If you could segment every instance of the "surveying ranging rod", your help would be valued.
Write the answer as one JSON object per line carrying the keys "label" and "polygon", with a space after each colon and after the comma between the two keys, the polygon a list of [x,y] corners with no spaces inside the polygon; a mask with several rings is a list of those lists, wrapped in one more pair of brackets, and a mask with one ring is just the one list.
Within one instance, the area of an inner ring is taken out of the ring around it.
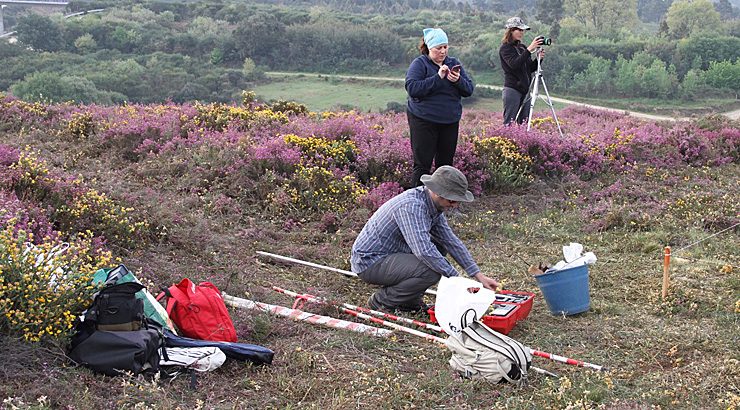
{"label": "surveying ranging rod", "polygon": [[[442,338],[394,323],[362,313],[352,309],[338,305],[333,305],[338,309],[343,312],[359,318],[389,327],[393,329],[415,335],[433,341],[443,344],[446,342]],[[310,302],[322,304],[331,304],[321,298],[310,295],[301,295],[295,292],[274,287],[273,289],[290,296],[300,298]]]}
{"label": "surveying ranging rod", "polygon": [[319,324],[338,329],[343,329],[380,337],[384,337],[392,334],[392,330],[370,326],[360,323],[347,321],[326,316],[318,315],[296,309],[249,300],[232,296],[222,293],[222,297],[227,305],[239,308],[260,310],[280,316],[288,317],[297,321],[304,321],[313,324]]}
{"label": "surveying ranging rod", "polygon": [[581,367],[585,367],[593,369],[599,371],[604,371],[609,370],[602,366],[561,356],[536,350],[530,348],[530,353],[535,356],[546,358],[554,361],[576,366]]}
{"label": "surveying ranging rod", "polygon": [[333,302],[321,297],[305,294],[299,294],[276,286],[272,286],[272,289],[276,291],[298,299],[307,300],[312,297],[319,302],[337,307],[341,306],[345,308],[358,311],[363,313],[367,313],[376,316],[385,318],[399,322],[410,324],[427,329],[442,333],[443,332],[442,328],[436,325],[409,318],[402,317],[395,315],[358,306],[346,303]]}
{"label": "surveying ranging rod", "polygon": [[[409,328],[390,322],[366,315],[350,308],[353,305],[345,304],[341,308],[338,304],[332,304],[344,312],[357,317],[390,327],[394,329],[425,338],[427,340],[445,344],[445,340],[439,337]],[[608,370],[602,366],[589,363],[529,348],[528,349],[532,355],[575,366],[591,368],[600,371]],[[301,294],[277,287],[273,285],[272,289],[279,292],[293,297],[302,299],[310,302],[331,305],[331,303],[322,298],[310,295]],[[551,375],[553,374],[541,369],[535,369],[541,373]]]}
{"label": "surveying ranging rod", "polygon": [[[365,320],[384,325],[397,330],[417,336],[421,337],[428,341],[435,342],[442,345],[446,345],[445,339],[394,323],[367,315],[351,309],[334,305],[336,307],[346,313]],[[295,292],[283,289],[273,286],[273,290],[298,298],[299,297],[307,301],[316,303],[329,304],[325,300],[309,295],[301,295]],[[555,373],[533,366],[529,368],[538,373],[553,377],[558,377]]]}
{"label": "surveying ranging rod", "polygon": [[[284,256],[266,252],[262,251],[255,252],[259,255],[265,256],[281,260],[295,263],[316,268],[327,270],[335,272],[341,273],[347,276],[357,277],[357,274],[353,272],[318,264]],[[428,294],[435,295],[437,294],[435,290],[427,289],[425,292]]]}

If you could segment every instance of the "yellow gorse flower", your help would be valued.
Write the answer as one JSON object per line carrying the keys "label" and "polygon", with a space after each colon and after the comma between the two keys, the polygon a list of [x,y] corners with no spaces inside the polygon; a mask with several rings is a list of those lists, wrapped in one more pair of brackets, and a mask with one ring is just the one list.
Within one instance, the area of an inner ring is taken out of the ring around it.
{"label": "yellow gorse flower", "polygon": [[39,159],[36,154],[28,145],[20,154],[18,161],[10,166],[11,169],[16,169],[21,171],[21,179],[18,185],[22,188],[29,188],[45,181],[49,174],[49,169],[45,161]]}
{"label": "yellow gorse flower", "polygon": [[196,103],[194,107],[199,112],[193,119],[195,126],[218,130],[225,130],[231,122],[235,120],[241,120],[244,127],[249,128],[256,124],[288,123],[288,116],[284,113],[274,111],[268,108],[260,107],[239,107],[217,103],[206,104]]}
{"label": "yellow gorse flower", "polygon": [[46,242],[35,246],[29,245],[30,234],[22,230],[15,231],[12,224],[8,224],[0,229],[0,312],[5,312],[0,317],[0,327],[14,333],[19,334],[28,341],[34,342],[46,337],[57,337],[68,334],[73,325],[75,315],[71,312],[81,312],[87,305],[94,290],[91,284],[92,277],[95,271],[110,264],[112,258],[109,252],[97,252],[91,249],[91,235],[80,235],[71,242],[68,248],[61,247],[59,243]]}
{"label": "yellow gorse flower", "polygon": [[[338,179],[331,171],[318,166],[306,167],[299,165],[293,178],[282,187],[288,195],[292,205],[298,210],[312,212],[327,212],[344,213],[369,191],[352,176],[348,175]],[[275,199],[274,195],[270,198]]]}
{"label": "yellow gorse flower", "polygon": [[11,101],[4,100],[5,94],[0,94],[0,109],[10,111],[16,109],[40,117],[45,117],[48,113],[45,105],[39,102],[35,102],[31,103],[20,100],[9,100]]}
{"label": "yellow gorse flower", "polygon": [[[304,155],[305,159],[317,160],[320,156],[324,161],[319,161],[324,165],[343,166],[352,162],[356,157],[358,149],[354,142],[350,140],[330,140],[325,138],[312,136],[310,137],[301,137],[294,134],[289,134],[282,137],[287,144],[298,147]],[[327,163],[326,159],[332,159],[332,164]]]}
{"label": "yellow gorse flower", "polygon": [[488,186],[494,188],[499,188],[523,186],[531,183],[534,179],[531,170],[533,162],[528,155],[521,153],[517,145],[510,139],[500,136],[495,136],[486,138],[472,138],[474,152],[483,163],[483,166],[489,176]]}
{"label": "yellow gorse flower", "polygon": [[613,142],[602,147],[595,142],[595,136],[592,134],[579,136],[588,149],[587,155],[602,155],[613,162],[621,159],[621,156],[617,154],[619,148],[629,145],[636,135],[632,134],[624,135],[619,128],[615,128],[613,136],[614,136]]}
{"label": "yellow gorse flower", "polygon": [[73,113],[66,126],[66,130],[74,137],[79,138],[85,138],[93,134],[95,129],[95,122],[92,114],[88,112],[81,113]]}

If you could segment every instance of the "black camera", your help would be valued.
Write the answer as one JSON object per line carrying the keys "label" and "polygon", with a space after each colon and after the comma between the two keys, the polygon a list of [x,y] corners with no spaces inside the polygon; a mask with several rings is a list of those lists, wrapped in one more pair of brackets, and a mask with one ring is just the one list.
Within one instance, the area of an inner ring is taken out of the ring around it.
{"label": "black camera", "polygon": [[552,43],[552,39],[541,35],[538,36],[534,39],[537,40],[542,40],[541,45],[543,45],[550,46]]}

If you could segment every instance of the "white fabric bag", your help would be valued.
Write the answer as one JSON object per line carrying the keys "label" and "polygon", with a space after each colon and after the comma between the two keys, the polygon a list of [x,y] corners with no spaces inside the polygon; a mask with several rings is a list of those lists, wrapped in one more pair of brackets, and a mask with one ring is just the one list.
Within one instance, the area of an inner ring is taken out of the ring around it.
{"label": "white fabric bag", "polygon": [[442,277],[438,285],[435,306],[435,315],[438,322],[446,334],[457,337],[462,330],[471,323],[482,318],[495,300],[496,292],[484,288],[480,282],[471,279],[459,277]]}

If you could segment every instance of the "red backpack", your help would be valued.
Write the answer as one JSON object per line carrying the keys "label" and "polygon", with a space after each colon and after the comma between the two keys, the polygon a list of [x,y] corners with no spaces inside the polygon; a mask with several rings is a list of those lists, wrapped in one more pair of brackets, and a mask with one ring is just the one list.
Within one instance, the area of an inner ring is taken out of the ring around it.
{"label": "red backpack", "polygon": [[237,342],[236,332],[219,290],[211,282],[202,282],[197,286],[190,280],[186,278],[179,283],[163,290],[156,299],[160,300],[163,296],[167,295],[166,311],[172,320],[183,335],[194,339],[214,341]]}

